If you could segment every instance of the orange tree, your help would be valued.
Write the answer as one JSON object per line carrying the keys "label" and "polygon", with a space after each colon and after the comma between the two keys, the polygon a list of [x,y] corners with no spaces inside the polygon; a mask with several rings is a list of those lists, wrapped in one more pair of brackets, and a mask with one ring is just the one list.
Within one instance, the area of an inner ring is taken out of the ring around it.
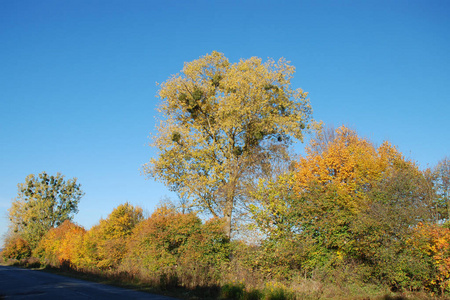
{"label": "orange tree", "polygon": [[42,263],[58,266],[62,264],[66,264],[72,267],[76,267],[79,265],[81,257],[80,249],[82,245],[84,235],[87,231],[82,227],[77,225],[68,220],[67,220],[57,227],[50,229],[43,237],[34,251],[33,254],[40,259]]}
{"label": "orange tree", "polygon": [[22,238],[19,236],[16,236],[8,238],[5,242],[5,248],[2,250],[1,255],[4,259],[16,259],[20,260],[21,259],[30,257],[31,253],[31,249],[27,241]]}
{"label": "orange tree", "polygon": [[436,224],[421,224],[415,228],[414,233],[408,242],[421,254],[423,262],[427,265],[428,272],[420,274],[421,283],[423,287],[429,290],[439,292],[450,292],[450,229]]}

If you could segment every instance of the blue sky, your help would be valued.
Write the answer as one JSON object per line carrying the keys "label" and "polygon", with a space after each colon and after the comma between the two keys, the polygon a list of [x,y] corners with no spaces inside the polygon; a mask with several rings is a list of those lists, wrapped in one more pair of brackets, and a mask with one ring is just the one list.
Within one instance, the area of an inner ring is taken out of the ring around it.
{"label": "blue sky", "polygon": [[[128,201],[151,211],[163,196],[174,196],[162,185],[141,175],[140,169],[156,152],[148,146],[148,135],[155,127],[157,82],[162,82],[182,68],[184,62],[191,61],[215,50],[223,53],[233,62],[253,56],[276,59],[283,57],[290,61],[297,69],[292,86],[307,91],[314,111],[314,118],[335,126],[345,124],[376,143],[388,140],[422,167],[433,166],[444,157],[450,155],[450,1],[232,1],[144,1],[84,0],[64,1],[2,0],[0,8],[0,235],[7,230],[7,210],[17,193],[17,186],[29,174],[62,172],[67,178],[77,177],[87,195],[81,200],[75,221],[88,228],[109,214],[115,206]],[[300,151],[304,145],[300,144],[295,147]]]}

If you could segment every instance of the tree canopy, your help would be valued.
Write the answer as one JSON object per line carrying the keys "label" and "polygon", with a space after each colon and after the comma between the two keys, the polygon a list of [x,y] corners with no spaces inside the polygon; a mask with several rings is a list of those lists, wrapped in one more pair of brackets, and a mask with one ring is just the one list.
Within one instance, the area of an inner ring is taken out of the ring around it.
{"label": "tree canopy", "polygon": [[282,58],[277,62],[271,59],[265,62],[258,58],[242,59],[237,63],[231,63],[222,53],[213,52],[196,60],[185,64],[180,74],[174,75],[161,85],[159,96],[162,102],[159,108],[162,119],[153,137],[153,144],[159,151],[158,156],[153,158],[144,167],[144,173],[161,181],[184,197],[192,198],[199,207],[217,217],[223,217],[226,221],[226,230],[230,236],[233,211],[245,196],[245,188],[249,181],[254,180],[254,173],[267,171],[272,160],[287,157],[286,152],[293,139],[302,140],[304,130],[312,126],[311,108],[305,91],[291,88],[291,81],[295,68]]}
{"label": "tree canopy", "polygon": [[[252,207],[253,217],[259,229],[268,237],[264,244],[269,255],[275,250],[285,252],[289,249],[296,248],[297,262],[290,262],[292,266],[301,265],[302,270],[313,270],[329,263],[338,263],[352,259],[367,264],[383,266],[382,270],[389,270],[388,274],[379,275],[380,269],[373,270],[374,274],[402,285],[408,269],[413,266],[413,253],[405,252],[407,240],[413,228],[421,222],[430,222],[432,213],[432,207],[426,178],[414,163],[408,160],[394,147],[386,142],[378,147],[346,127],[341,127],[329,134],[316,137],[306,149],[306,155],[300,158],[293,172],[281,176],[274,181],[261,181],[259,192],[254,196],[260,201]],[[403,266],[392,261],[401,255],[405,258]]]}
{"label": "tree canopy", "polygon": [[48,230],[61,224],[66,220],[71,220],[77,211],[78,203],[84,194],[76,178],[65,181],[64,176],[59,173],[54,176],[44,172],[36,176],[32,174],[26,177],[25,182],[18,184],[18,195],[13,202],[9,210],[10,228],[13,234],[17,234],[23,237],[33,249],[42,237]]}

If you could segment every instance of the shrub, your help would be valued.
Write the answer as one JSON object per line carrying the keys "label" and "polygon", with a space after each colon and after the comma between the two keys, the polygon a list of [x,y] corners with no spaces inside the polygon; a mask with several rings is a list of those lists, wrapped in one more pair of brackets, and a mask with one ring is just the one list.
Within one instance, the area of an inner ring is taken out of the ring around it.
{"label": "shrub", "polygon": [[[161,206],[150,217],[139,224],[134,230],[128,241],[128,251],[121,268],[140,274],[152,273],[154,277],[162,276],[176,278],[179,284],[191,288],[198,286],[206,286],[217,283],[220,278],[222,265],[227,262],[230,251],[229,241],[223,229],[223,224],[219,219],[214,219],[202,224],[201,220],[193,213],[183,214],[168,206]],[[152,282],[159,281],[153,278]]]}
{"label": "shrub", "polygon": [[426,289],[443,293],[450,291],[450,229],[434,224],[419,224],[415,230],[413,235],[408,242],[422,255],[421,261],[417,261],[415,262],[425,263],[428,271],[413,275],[420,275],[421,283]]}
{"label": "shrub", "polygon": [[164,206],[157,209],[150,217],[139,224],[134,230],[128,241],[128,252],[126,258],[126,264],[142,268],[149,271],[155,272],[169,268],[175,265],[187,240],[192,234],[200,229],[201,220],[193,214],[184,214],[178,213],[173,209]]}
{"label": "shrub", "polygon": [[67,220],[57,227],[50,229],[43,237],[36,248],[33,253],[36,257],[40,259],[41,263],[45,263],[54,266],[60,266],[63,264],[68,267],[78,267],[81,259],[81,251],[80,253],[83,238],[86,232],[84,228],[75,224],[68,220]]}
{"label": "shrub", "polygon": [[221,297],[225,299],[236,299],[236,300],[245,298],[244,297],[244,293],[245,285],[242,283],[228,283],[223,286],[221,290]]}
{"label": "shrub", "polygon": [[284,285],[274,282],[276,283],[272,283],[266,284],[264,291],[264,299],[269,300],[281,300],[294,299],[294,296],[292,292],[288,291],[286,287]]}
{"label": "shrub", "polygon": [[263,294],[260,290],[256,289],[252,289],[250,290],[245,292],[244,295],[244,299],[247,300],[258,300],[263,298]]}
{"label": "shrub", "polygon": [[102,269],[114,269],[118,268],[127,251],[126,243],[128,238],[131,234],[133,229],[143,218],[143,213],[141,207],[135,207],[129,203],[125,203],[115,208],[105,220],[101,220],[99,224],[91,228],[88,232],[82,246],[83,257],[81,265],[86,268],[95,267]]}
{"label": "shrub", "polygon": [[28,242],[22,238],[20,237],[14,237],[6,241],[5,245],[5,249],[2,251],[2,255],[4,259],[14,259],[19,260],[30,257],[31,255],[31,249]]}

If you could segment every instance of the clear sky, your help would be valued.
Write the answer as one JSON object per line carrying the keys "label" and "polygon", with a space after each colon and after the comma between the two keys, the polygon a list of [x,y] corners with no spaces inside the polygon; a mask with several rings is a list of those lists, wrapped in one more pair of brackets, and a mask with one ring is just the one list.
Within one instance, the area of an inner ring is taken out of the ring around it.
{"label": "clear sky", "polygon": [[433,166],[450,152],[450,1],[423,0],[323,1],[220,1],[170,0],[160,1],[70,0],[66,1],[2,0],[0,4],[0,235],[7,230],[7,210],[17,193],[17,186],[29,174],[62,172],[67,178],[77,177],[87,195],[81,200],[75,221],[88,229],[110,213],[116,206],[127,201],[151,211],[163,196],[174,197],[163,185],[140,175],[140,169],[156,152],[148,146],[148,135],[155,127],[157,82],[164,82],[170,75],[180,71],[184,62],[191,61],[215,50],[223,53],[233,62],[253,56],[278,59],[283,56],[297,68],[292,86],[307,91],[314,111],[314,118],[336,127],[345,124],[376,143],[388,140],[422,167]]}

